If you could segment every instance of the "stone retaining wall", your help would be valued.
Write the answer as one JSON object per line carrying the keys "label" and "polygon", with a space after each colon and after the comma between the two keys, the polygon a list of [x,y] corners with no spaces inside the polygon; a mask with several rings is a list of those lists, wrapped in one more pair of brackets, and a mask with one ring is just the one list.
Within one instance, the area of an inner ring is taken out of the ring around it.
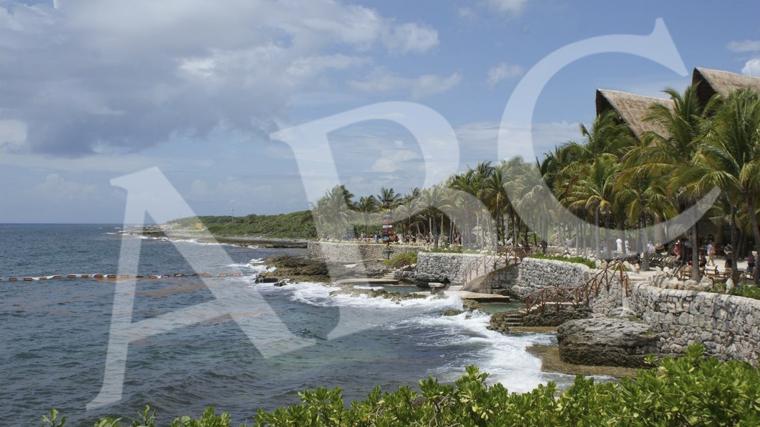
{"label": "stone retaining wall", "polygon": [[659,345],[661,353],[682,353],[689,344],[702,343],[709,354],[724,359],[737,359],[757,364],[760,359],[760,300],[714,293],[682,290],[664,289],[640,283],[631,286],[631,294],[628,300],[628,307],[649,324],[660,337]]}
{"label": "stone retaining wall", "polygon": [[[479,285],[482,289],[477,291],[485,291],[489,289],[509,289],[518,296],[522,298],[544,287],[558,285],[567,287],[584,285],[593,270],[582,264],[532,258],[525,258],[517,268],[499,269],[493,272]],[[441,281],[445,278],[455,285],[463,284],[465,272],[476,263],[489,263],[494,261],[490,256],[478,254],[440,253],[420,252],[415,272],[417,279],[421,281]],[[490,268],[483,266],[482,270],[487,272]]]}
{"label": "stone retaining wall", "polygon": [[447,280],[453,285],[463,285],[464,277],[465,273],[470,267],[479,262],[485,262],[487,257],[483,255],[479,254],[445,253],[419,252],[418,256],[415,274],[417,280],[423,282],[438,282]]}
{"label": "stone retaining wall", "polygon": [[518,276],[512,290],[519,297],[523,298],[542,288],[552,286],[575,287],[584,285],[591,275],[593,270],[586,265],[559,261],[530,258],[524,258],[519,266],[519,271]]}
{"label": "stone retaining wall", "polygon": [[[355,263],[363,261],[386,259],[386,254],[385,252],[387,248],[385,244],[346,242],[333,242],[311,241],[307,245],[307,255],[314,258],[324,259],[332,262],[341,263]],[[392,244],[389,247],[392,252],[390,256],[405,252],[412,252],[416,253],[424,249],[423,247]]]}

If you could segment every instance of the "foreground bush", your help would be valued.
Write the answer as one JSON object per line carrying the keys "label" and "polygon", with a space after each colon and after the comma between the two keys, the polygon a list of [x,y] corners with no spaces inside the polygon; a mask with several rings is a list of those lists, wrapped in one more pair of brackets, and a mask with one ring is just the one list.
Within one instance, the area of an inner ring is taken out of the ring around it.
{"label": "foreground bush", "polygon": [[[421,381],[418,392],[405,387],[391,393],[383,393],[376,387],[365,400],[354,402],[346,408],[339,389],[317,389],[300,393],[301,403],[269,412],[259,411],[253,423],[258,426],[531,426],[760,426],[760,372],[748,364],[735,361],[723,362],[704,356],[702,347],[692,346],[684,357],[663,360],[656,368],[640,371],[636,377],[618,382],[597,383],[592,379],[577,377],[573,385],[560,394],[553,382],[524,394],[510,394],[501,384],[487,385],[485,375],[472,366],[455,384],[441,384],[430,378]],[[210,408],[199,419],[181,418],[170,423],[171,427],[227,427],[231,425],[227,414],[218,415]],[[97,427],[132,426],[155,427],[155,416],[147,408],[137,421],[128,423],[113,419],[100,421]],[[63,426],[47,419],[47,426]]]}

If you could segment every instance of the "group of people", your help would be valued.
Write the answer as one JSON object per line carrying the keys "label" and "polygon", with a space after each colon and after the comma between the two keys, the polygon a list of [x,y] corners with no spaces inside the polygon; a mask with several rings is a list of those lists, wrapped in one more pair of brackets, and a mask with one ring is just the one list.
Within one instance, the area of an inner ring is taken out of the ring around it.
{"label": "group of people", "polygon": [[[711,240],[708,240],[707,244],[699,250],[699,259],[700,267],[704,267],[709,266],[716,267],[716,257],[722,254],[725,258],[724,269],[729,270],[734,268],[733,261],[733,254],[734,250],[731,244],[729,243],[722,247]],[[684,263],[691,263],[692,257],[692,244],[686,239],[679,239],[673,245],[671,253]],[[757,251],[750,251],[746,258],[747,264],[746,271],[747,275],[753,275],[756,267],[757,255]]]}
{"label": "group of people", "polygon": [[[412,234],[414,233],[398,234],[393,233],[385,234],[375,233],[367,236],[365,233],[361,233],[358,240],[367,243],[390,243],[409,244],[414,245],[418,244],[427,245],[432,245],[437,237],[429,233],[422,233]],[[459,233],[455,233],[451,242],[449,242],[449,237],[446,235],[438,235],[438,244],[442,246],[446,246],[450,243],[454,245],[461,245],[461,236]]]}

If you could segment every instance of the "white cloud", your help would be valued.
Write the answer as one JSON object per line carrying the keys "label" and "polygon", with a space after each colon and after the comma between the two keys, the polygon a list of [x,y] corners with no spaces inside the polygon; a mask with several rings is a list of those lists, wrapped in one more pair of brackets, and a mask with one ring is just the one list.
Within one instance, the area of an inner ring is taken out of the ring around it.
{"label": "white cloud", "polygon": [[472,8],[468,7],[462,7],[457,10],[457,12],[460,18],[467,19],[473,19],[477,17],[476,13]]}
{"label": "white cloud", "polygon": [[306,96],[310,91],[328,92],[338,80],[331,72],[366,65],[375,48],[395,53],[422,53],[438,45],[438,32],[427,25],[397,21],[370,8],[329,0],[314,0],[273,2],[257,0],[229,0],[222,5],[204,0],[164,0],[102,1],[66,0],[55,10],[46,2],[31,4],[0,2],[0,81],[0,111],[10,110],[29,127],[26,138],[30,151],[67,157],[93,154],[95,146],[111,145],[133,152],[163,142],[178,133],[205,136],[221,123],[251,134],[269,132],[258,124],[271,123],[288,114],[293,98]]}
{"label": "white cloud", "polygon": [[439,41],[437,31],[430,27],[412,23],[403,24],[389,27],[382,38],[384,44],[389,51],[402,54],[411,53],[420,53],[425,52],[438,45]]}
{"label": "white cloud", "polygon": [[727,48],[732,51],[737,53],[758,52],[760,51],[760,40],[742,40],[740,41],[732,41],[728,43]]}
{"label": "white cloud", "polygon": [[754,58],[747,61],[742,69],[742,73],[753,76],[760,76],[760,58]]}
{"label": "white cloud", "polygon": [[17,120],[4,120],[0,119],[0,148],[12,146],[19,146],[25,144],[27,137],[27,127],[25,123]]}
{"label": "white cloud", "polygon": [[427,74],[416,77],[404,77],[382,70],[377,70],[364,80],[353,80],[348,83],[353,88],[360,91],[370,93],[382,93],[404,91],[408,92],[413,98],[418,99],[448,91],[460,83],[462,77],[457,71],[448,76],[433,74]]}
{"label": "white cloud", "polygon": [[503,62],[489,69],[487,75],[487,82],[489,86],[494,86],[504,80],[522,75],[524,72],[523,68],[519,65],[509,64]]}
{"label": "white cloud", "polygon": [[34,187],[34,191],[39,195],[46,198],[71,201],[76,200],[86,200],[96,192],[96,187],[91,184],[83,184],[67,180],[57,173],[53,173],[46,176],[43,182]]}
{"label": "white cloud", "polygon": [[415,152],[411,150],[400,149],[398,150],[382,150],[380,155],[373,164],[371,168],[371,172],[386,173],[393,173],[403,169],[408,161],[417,160],[421,160],[420,156]]}
{"label": "white cloud", "polygon": [[[466,146],[467,150],[462,150],[465,162],[484,160],[496,160],[497,148],[500,126],[499,122],[476,122],[463,125],[455,129],[462,148]],[[560,145],[570,140],[578,140],[580,136],[578,123],[562,121],[560,122],[551,122],[535,123],[532,128],[532,140],[533,152],[537,156],[550,151],[556,146]],[[523,157],[528,147],[529,142],[526,133],[527,129],[519,128],[512,124],[506,124],[505,129],[506,152],[498,153],[502,158]],[[524,160],[531,161],[532,158]]]}
{"label": "white cloud", "polygon": [[516,15],[522,12],[526,3],[526,0],[485,0],[487,5],[493,10],[505,14]]}
{"label": "white cloud", "polygon": [[350,56],[342,54],[335,54],[333,55],[324,55],[301,58],[293,62],[288,68],[286,72],[291,76],[303,78],[317,75],[329,70],[341,70],[360,66],[371,62],[368,58],[364,57]]}

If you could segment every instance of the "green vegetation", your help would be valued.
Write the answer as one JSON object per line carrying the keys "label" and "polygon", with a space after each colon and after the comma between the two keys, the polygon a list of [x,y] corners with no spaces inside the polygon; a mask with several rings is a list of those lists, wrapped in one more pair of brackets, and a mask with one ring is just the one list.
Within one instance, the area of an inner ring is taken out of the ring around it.
{"label": "green vegetation", "polygon": [[[340,390],[320,388],[299,393],[301,403],[270,412],[258,411],[253,424],[259,426],[555,426],[760,426],[760,370],[744,362],[732,361],[723,362],[704,355],[702,346],[691,346],[684,357],[663,360],[653,369],[639,371],[635,377],[614,382],[597,383],[592,379],[578,376],[572,385],[561,393],[553,382],[523,394],[509,393],[501,384],[487,385],[485,374],[474,367],[468,367],[466,373],[453,384],[441,384],[432,377],[419,382],[419,392],[405,387],[390,393],[375,388],[366,399],[346,405]],[[170,427],[227,427],[232,424],[227,414],[218,415],[209,407],[199,419],[184,417],[171,421]],[[137,426],[156,427],[155,414],[147,407],[137,420],[128,422],[113,418],[103,419],[94,425],[100,427]],[[64,427],[56,412],[43,421],[43,426]]]}
{"label": "green vegetation", "polygon": [[175,220],[169,223],[176,227],[190,231],[200,230],[203,224],[214,236],[250,236],[280,238],[291,238],[310,239],[316,237],[316,231],[313,219],[310,211],[299,211],[285,214],[267,215],[250,215],[242,217],[226,216],[202,216]]}
{"label": "green vegetation", "polygon": [[743,283],[735,287],[731,291],[731,295],[741,296],[744,297],[756,299],[760,299],[760,287],[754,285],[747,282],[743,282]]}
{"label": "green vegetation", "polygon": [[528,257],[539,259],[553,260],[586,265],[590,268],[596,268],[595,262],[587,258],[576,256],[568,257],[556,255],[538,254],[532,254]]}
{"label": "green vegetation", "polygon": [[[571,241],[585,253],[604,254],[609,246],[604,243],[620,238],[630,240],[632,251],[640,253],[651,236],[625,234],[628,229],[650,226],[684,212],[715,187],[721,190],[720,196],[704,218],[686,232],[692,247],[700,247],[699,230],[728,228],[725,239],[744,254],[750,249],[760,250],[760,94],[749,90],[739,90],[728,95],[702,99],[695,86],[689,86],[683,92],[667,89],[668,102],[653,102],[641,120],[647,130],[636,136],[614,110],[600,114],[589,127],[581,126],[581,141],[567,141],[534,163],[517,158],[497,164],[484,162],[430,189],[415,189],[403,196],[390,189],[382,189],[379,196],[362,197],[356,205],[349,190],[340,185],[328,193],[315,206],[318,216],[326,219],[325,229],[328,235],[343,237],[348,230],[369,231],[378,228],[386,214],[391,216],[397,233],[432,236],[434,245],[456,242],[471,248],[512,244],[536,246],[539,240]],[[586,223],[562,224],[560,213],[550,204],[543,182],[563,206]],[[692,251],[692,276],[698,279],[699,251]],[[517,212],[529,212],[536,229],[531,230]],[[602,232],[585,224],[592,224],[607,229]],[[734,266],[739,251],[732,252]]]}
{"label": "green vegetation", "polygon": [[417,254],[414,252],[405,252],[394,255],[391,259],[384,261],[385,265],[394,268],[399,268],[418,263],[417,262]]}

